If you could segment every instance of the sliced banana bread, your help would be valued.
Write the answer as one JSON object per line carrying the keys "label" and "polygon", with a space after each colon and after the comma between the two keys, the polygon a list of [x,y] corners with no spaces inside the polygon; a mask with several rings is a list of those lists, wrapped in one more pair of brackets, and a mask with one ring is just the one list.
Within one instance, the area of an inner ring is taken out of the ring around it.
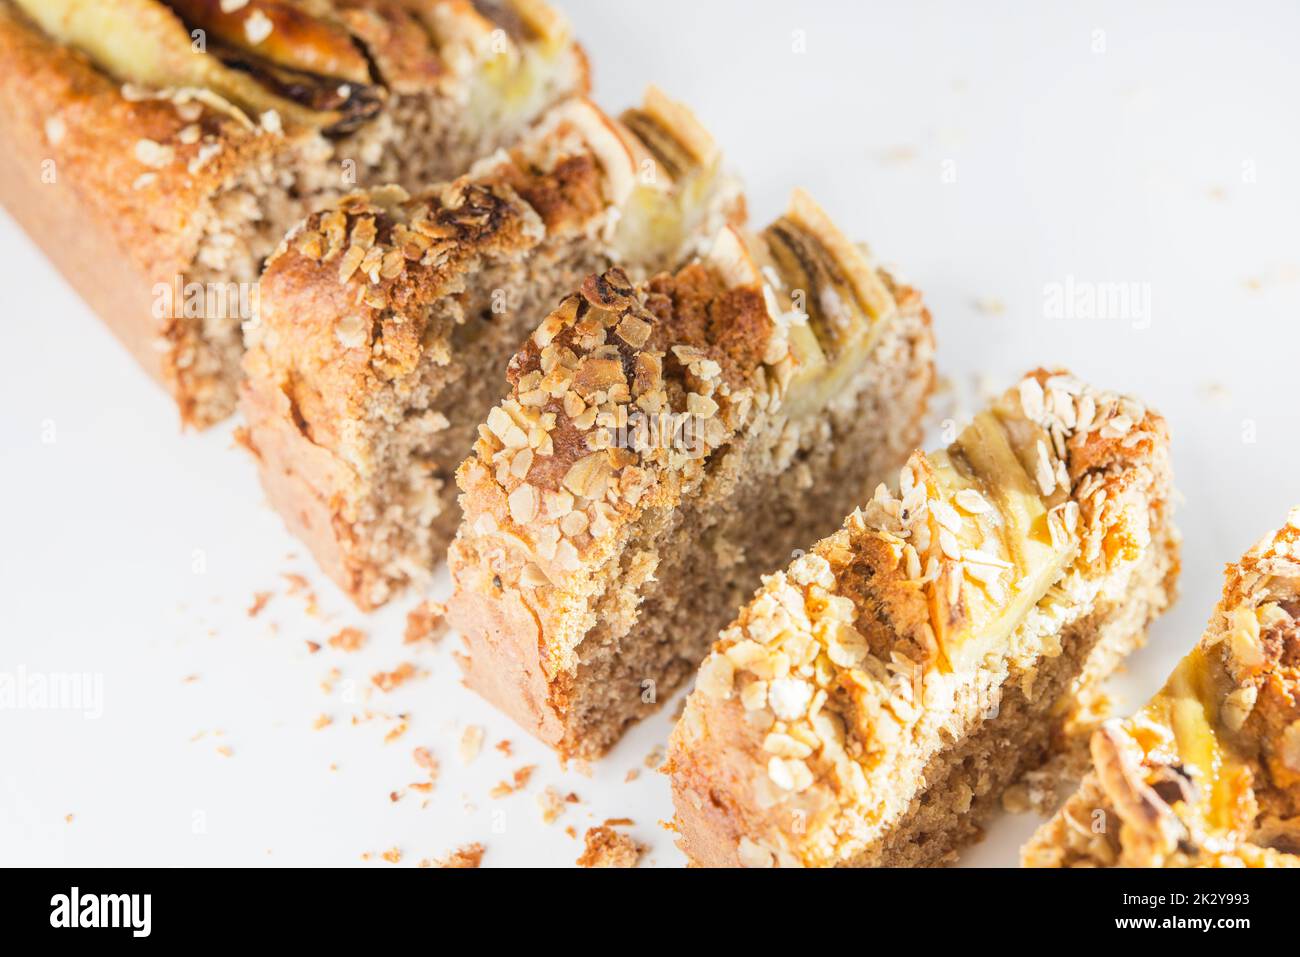
{"label": "sliced banana bread", "polygon": [[356,188],[393,182],[413,188],[462,174],[476,158],[514,140],[554,103],[588,89],[587,62],[560,17],[540,0],[31,0],[0,1],[0,199],[134,355],[174,396],[185,424],[205,427],[234,409],[242,348],[240,325],[256,317],[259,270],[289,228],[315,208]]}
{"label": "sliced banana bread", "polygon": [[872,265],[807,196],[797,192],[788,212],[756,237],[725,229],[708,255],[676,272],[633,285],[619,269],[592,276],[545,321],[509,365],[510,395],[487,416],[472,455],[457,471],[465,517],[448,556],[456,588],[450,612],[466,643],[466,682],[564,756],[595,757],[611,746],[630,723],[647,714],[692,674],[719,630],[763,573],[788,561],[791,550],[825,532],[916,445],[933,379],[931,322],[918,293]]}
{"label": "sliced banana bread", "polygon": [[726,222],[743,220],[744,204],[737,183],[723,172],[715,145],[687,110],[652,89],[642,106],[613,121],[582,97],[558,106],[517,147],[482,161],[466,176],[410,197],[388,188],[353,195],[296,228],[269,262],[262,280],[261,324],[249,330],[243,402],[249,446],[256,455],[270,500],[332,578],[363,608],[376,607],[409,581],[426,579],[442,559],[459,520],[453,471],[471,450],[478,426],[506,390],[503,373],[510,358],[555,302],[589,274],[617,262],[637,276],[680,262]]}
{"label": "sliced banana bread", "polygon": [[1023,863],[1031,867],[1300,867],[1300,509],[1295,509],[1285,527],[1268,535],[1227,570],[1223,595],[1202,638],[1155,697],[1132,718],[1105,723],[1091,738],[1092,767],[1077,792],[1023,849]]}
{"label": "sliced banana bread", "polygon": [[1175,532],[1170,522],[1168,440],[1164,420],[1135,400],[1093,390],[1066,373],[1035,371],[979,416],[944,450],[911,456],[893,492],[883,486],[834,533],[765,582],[712,648],[671,739],[669,760],[680,845],[694,864],[709,866],[927,866],[949,862],[958,847],[976,838],[1004,789],[1045,757],[1074,696],[1111,671],[1169,602],[1178,565]]}

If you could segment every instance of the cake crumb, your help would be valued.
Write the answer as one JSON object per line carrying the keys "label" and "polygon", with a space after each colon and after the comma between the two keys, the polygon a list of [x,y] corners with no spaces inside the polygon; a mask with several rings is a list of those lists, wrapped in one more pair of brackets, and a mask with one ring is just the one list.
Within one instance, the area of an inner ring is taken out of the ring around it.
{"label": "cake crumb", "polygon": [[330,716],[323,713],[318,715],[313,724],[313,730],[320,730],[332,724],[333,718]]}
{"label": "cake crumb", "polygon": [[640,773],[639,769],[633,768],[627,771],[624,779],[625,783],[630,783],[634,781],[639,777]]}
{"label": "cake crumb", "polygon": [[481,843],[475,842],[458,849],[446,858],[435,862],[435,866],[442,868],[479,868],[486,849]]}
{"label": "cake crumb", "polygon": [[390,692],[406,682],[416,675],[416,669],[414,665],[408,662],[404,662],[391,672],[380,672],[373,675],[371,679],[375,686],[385,693]]}
{"label": "cake crumb", "polygon": [[295,595],[302,594],[304,599],[306,613],[314,618],[319,613],[316,596],[305,576],[295,573],[285,573],[281,576],[289,583],[288,595]]}
{"label": "cake crumb", "polygon": [[357,652],[365,645],[368,637],[366,633],[357,628],[348,626],[343,628],[327,640],[330,647],[346,652]]}
{"label": "cake crumb", "polygon": [[446,617],[448,609],[445,604],[430,600],[425,600],[408,612],[404,636],[404,644],[411,644],[426,640],[436,644],[443,638],[449,627]]}
{"label": "cake crumb", "polygon": [[266,606],[272,596],[272,592],[268,591],[262,591],[254,594],[253,600],[247,610],[247,616],[254,619]]}
{"label": "cake crumb", "polygon": [[385,735],[384,742],[390,743],[405,734],[409,727],[407,721],[402,721],[393,728]]}
{"label": "cake crumb", "polygon": [[459,756],[462,764],[469,764],[477,757],[480,751],[484,737],[484,731],[482,727],[477,725],[471,725],[466,727],[462,733],[459,746]]}
{"label": "cake crumb", "polygon": [[395,846],[382,853],[382,857],[386,862],[394,864],[398,863],[402,860],[403,854],[401,850]]}
{"label": "cake crumb", "polygon": [[414,749],[413,756],[415,763],[428,774],[430,781],[436,781],[440,768],[439,763],[427,747],[420,746]]}
{"label": "cake crumb", "polygon": [[552,786],[548,786],[538,796],[537,800],[542,812],[543,822],[548,825],[553,824],[564,812],[566,808],[566,803],[563,797]]}
{"label": "cake crumb", "polygon": [[645,767],[652,770],[657,768],[663,763],[665,756],[664,749],[660,746],[656,746],[646,757],[644,760]]}
{"label": "cake crumb", "polygon": [[620,833],[605,824],[587,829],[585,836],[585,849],[577,861],[578,866],[588,868],[634,868],[647,848],[631,837]]}
{"label": "cake crumb", "polygon": [[225,757],[233,757],[233,749],[227,745],[221,745],[216,748],[217,753]]}
{"label": "cake crumb", "polygon": [[516,770],[513,775],[512,782],[503,781],[494,786],[489,793],[490,797],[497,799],[511,795],[526,787],[537,765],[527,765]]}
{"label": "cake crumb", "polygon": [[316,654],[321,648],[320,643],[308,640],[306,643],[309,654]]}
{"label": "cake crumb", "polygon": [[75,815],[70,813],[65,816],[65,822],[69,824],[73,823]]}
{"label": "cake crumb", "polygon": [[513,754],[513,748],[512,743],[509,739],[504,739],[495,745],[495,748],[506,757],[511,757]]}

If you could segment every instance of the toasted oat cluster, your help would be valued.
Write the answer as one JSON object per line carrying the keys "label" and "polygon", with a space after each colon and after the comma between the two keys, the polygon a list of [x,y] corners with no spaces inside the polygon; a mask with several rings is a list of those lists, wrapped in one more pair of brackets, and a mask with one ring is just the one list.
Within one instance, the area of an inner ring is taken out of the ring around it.
{"label": "toasted oat cluster", "polygon": [[879,273],[806,195],[798,193],[788,213],[757,237],[725,229],[706,258],[638,285],[617,269],[591,277],[540,325],[510,365],[511,395],[488,413],[471,456],[457,473],[466,515],[449,558],[457,588],[450,610],[468,644],[467,681],[563,754],[598,755],[695,667],[708,641],[763,570],[780,561],[809,528],[824,528],[833,508],[858,500],[866,481],[897,465],[916,436],[932,376],[928,319],[916,294]]}
{"label": "toasted oat cluster", "polygon": [[1093,767],[1078,791],[1023,850],[1025,866],[1212,867],[1300,867],[1300,509],[1294,509],[1284,527],[1269,534],[1227,570],[1223,596],[1196,648],[1181,662],[1160,693],[1131,718],[1108,722],[1092,736]]}
{"label": "toasted oat cluster", "polygon": [[20,177],[0,177],[3,200],[143,364],[172,390],[186,424],[208,426],[234,409],[242,324],[256,319],[255,284],[264,260],[294,223],[322,204],[358,187],[393,182],[413,188],[461,174],[477,158],[515,140],[551,106],[588,88],[586,60],[556,13],[540,0],[429,0],[420,4],[381,0],[0,0],[0,126]]}
{"label": "toasted oat cluster", "polygon": [[363,609],[379,605],[410,581],[425,581],[441,559],[459,521],[453,474],[475,440],[477,428],[503,393],[506,363],[554,302],[591,272],[614,264],[637,277],[685,259],[726,223],[744,219],[744,201],[735,180],[722,171],[719,153],[688,111],[651,88],[643,105],[614,121],[585,99],[574,99],[552,111],[517,147],[482,160],[465,176],[412,197],[392,186],[354,194],[297,227],[269,263],[262,281],[262,324],[249,332],[243,400],[248,444],[257,456],[269,498],[327,571]]}
{"label": "toasted oat cluster", "polygon": [[948,449],[911,456],[894,491],[883,486],[832,535],[764,583],[714,645],[673,735],[670,764],[681,844],[694,862],[708,865],[792,866],[936,864],[948,860],[958,845],[973,838],[1003,789],[1045,755],[1054,729],[1076,695],[1104,675],[1142,638],[1146,623],[1168,604],[1176,567],[1175,535],[1169,523],[1168,437],[1163,419],[1135,399],[1095,390],[1067,373],[1036,371],[975,419]]}

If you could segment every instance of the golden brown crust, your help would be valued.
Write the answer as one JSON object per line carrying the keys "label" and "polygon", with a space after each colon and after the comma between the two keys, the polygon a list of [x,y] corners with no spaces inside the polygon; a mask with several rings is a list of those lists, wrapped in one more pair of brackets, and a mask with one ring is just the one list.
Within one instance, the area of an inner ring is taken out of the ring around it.
{"label": "golden brown crust", "polygon": [[[1061,655],[1047,632],[1038,651],[1020,629],[1040,599],[1064,580],[1084,610],[1108,576],[1147,553],[1169,494],[1167,431],[1163,419],[1128,399],[1093,391],[1065,373],[1037,370],[979,418],[946,453],[913,456],[901,475],[898,498],[882,487],[870,504],[783,573],[773,574],[713,647],[673,736],[670,764],[681,844],[693,861],[718,866],[846,864],[872,858],[916,793],[910,784],[951,737],[974,732],[954,719],[990,656]],[[1021,462],[988,451],[998,442]]]}
{"label": "golden brown crust", "polygon": [[1128,720],[1107,722],[1091,739],[1093,767],[1078,791],[1026,846],[1022,856],[1026,866],[1138,866],[1143,867],[1300,866],[1300,509],[1295,509],[1284,526],[1266,536],[1226,571],[1223,595],[1201,640],[1148,705]]}
{"label": "golden brown crust", "polygon": [[[244,166],[275,151],[272,141],[195,99],[126,98],[119,84],[102,74],[80,54],[53,43],[7,4],[0,4],[0,101],[7,155],[17,175],[4,177],[5,203],[152,374],[165,381],[176,381],[170,355],[154,346],[167,329],[151,317],[155,283],[169,283],[192,262],[202,226],[199,212],[211,193]],[[172,150],[173,161],[161,166],[143,162],[135,147],[144,141]],[[198,124],[204,139],[188,144],[179,142],[180,130]],[[205,140],[225,145],[203,163]]]}
{"label": "golden brown crust", "polygon": [[[210,425],[206,394],[213,388],[194,371],[187,340],[204,334],[182,315],[153,318],[160,301],[155,287],[198,279],[196,259],[217,212],[213,203],[240,178],[299,168],[306,151],[330,150],[316,139],[316,126],[289,124],[300,112],[278,94],[240,108],[208,89],[196,89],[181,76],[173,87],[133,85],[77,50],[47,35],[11,0],[0,0],[0,134],[6,142],[7,175],[1,196],[7,206],[145,367],[174,393],[186,424]],[[431,36],[404,7],[389,0],[338,0],[328,18],[308,18],[299,7],[262,0],[229,15],[236,18],[267,15],[273,29],[257,46],[258,55],[277,68],[320,80],[322,90],[338,90],[369,70],[352,37],[368,45],[383,79],[397,92],[454,96],[467,79],[448,68]],[[169,9],[149,0],[121,4],[122,15],[148,13],[152,29],[168,26],[184,31]],[[176,4],[191,15],[225,17],[213,2]],[[585,61],[574,46],[572,84],[586,89]],[[254,276],[220,275],[216,280],[251,282]]]}

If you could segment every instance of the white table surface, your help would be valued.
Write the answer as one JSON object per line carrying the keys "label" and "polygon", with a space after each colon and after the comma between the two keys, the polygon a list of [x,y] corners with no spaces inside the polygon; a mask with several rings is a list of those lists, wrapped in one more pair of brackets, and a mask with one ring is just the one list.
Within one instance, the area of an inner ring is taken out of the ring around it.
{"label": "white table surface", "polygon": [[[648,80],[692,104],[747,180],[756,224],[778,214],[791,187],[805,185],[844,225],[925,292],[935,318],[942,369],[953,385],[939,416],[1036,364],[1066,364],[1097,384],[1132,391],[1166,413],[1173,430],[1185,545],[1183,595],[1115,686],[1120,708],[1139,704],[1196,638],[1221,588],[1221,569],[1299,502],[1295,376],[1300,348],[1299,6],[1282,1],[1229,9],[1215,4],[823,3],[561,0],[591,51],[599,102],[613,110],[635,101]],[[567,769],[459,684],[451,637],[434,650],[403,647],[400,630],[411,599],[366,618],[321,577],[265,504],[252,467],[226,429],[180,436],[174,411],[8,218],[0,218],[0,271],[6,348],[0,352],[0,675],[88,673],[101,683],[100,714],[29,707],[0,709],[0,864],[355,865],[390,867],[378,855],[398,847],[405,866],[481,840],[488,865],[572,864],[581,850],[577,834],[609,817],[632,817],[631,833],[652,846],[645,863],[675,867],[684,861],[659,823],[671,814],[667,779],[644,768],[645,756],[665,740],[673,708],[636,728],[589,776]],[[1073,283],[1141,283],[1151,307],[1119,318],[1048,318],[1049,289]],[[1003,817],[966,862],[1010,866],[1035,817]],[[389,695],[366,691],[369,676],[409,660],[429,674]],[[427,746],[443,767],[433,793],[389,797],[422,776],[411,754]],[[546,784],[581,797],[554,826],[543,825],[535,797]],[[347,624],[371,635],[362,653],[307,650]],[[319,593],[320,616],[308,615],[281,575],[302,571]],[[539,768],[523,793],[492,800],[487,791],[526,763]],[[468,724],[487,730],[482,755],[462,767],[456,742]],[[397,722],[365,714],[409,715],[406,734],[384,743]],[[245,613],[257,591],[275,592],[258,618]],[[320,684],[334,666],[343,676],[330,694]],[[513,758],[492,747],[511,739]]]}

